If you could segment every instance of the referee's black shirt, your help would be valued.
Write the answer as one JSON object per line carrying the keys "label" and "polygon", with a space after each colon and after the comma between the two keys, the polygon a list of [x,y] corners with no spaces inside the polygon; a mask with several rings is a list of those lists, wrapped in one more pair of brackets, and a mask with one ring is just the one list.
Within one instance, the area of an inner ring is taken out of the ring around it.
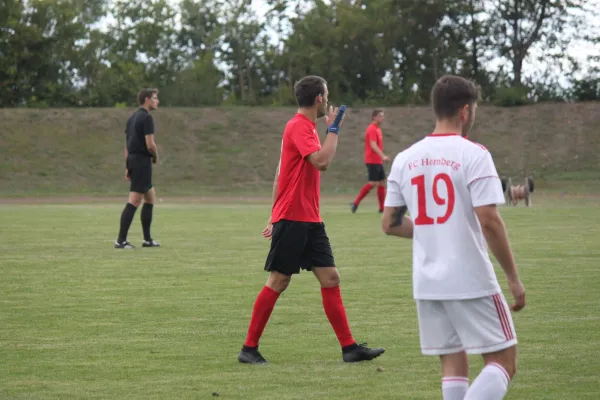
{"label": "referee's black shirt", "polygon": [[153,155],[148,150],[146,143],[145,136],[150,134],[154,134],[154,126],[153,119],[149,112],[141,106],[129,119],[127,122],[127,126],[125,131],[126,135],[126,140],[127,150],[129,154],[137,154],[151,156]]}

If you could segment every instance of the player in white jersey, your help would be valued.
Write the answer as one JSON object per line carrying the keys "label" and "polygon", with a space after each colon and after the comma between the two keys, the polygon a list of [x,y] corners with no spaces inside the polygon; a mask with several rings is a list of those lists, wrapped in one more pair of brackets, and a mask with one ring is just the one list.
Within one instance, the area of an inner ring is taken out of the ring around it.
{"label": "player in white jersey", "polygon": [[[501,400],[506,395],[510,381],[516,372],[516,335],[510,311],[518,311],[525,306],[525,290],[519,278],[503,220],[497,210],[497,205],[505,202],[499,178],[491,154],[482,146],[465,138],[473,125],[479,92],[472,82],[457,76],[444,76],[437,81],[432,91],[432,101],[436,119],[435,131],[396,156],[390,171],[382,225],[385,234],[413,238],[413,290],[417,308],[422,354],[440,356],[442,367],[442,391],[444,400]],[[487,251],[488,245],[505,273],[516,304],[509,308],[502,293]],[[467,354],[482,354],[486,366],[469,387]],[[407,210],[412,218],[404,216]]]}

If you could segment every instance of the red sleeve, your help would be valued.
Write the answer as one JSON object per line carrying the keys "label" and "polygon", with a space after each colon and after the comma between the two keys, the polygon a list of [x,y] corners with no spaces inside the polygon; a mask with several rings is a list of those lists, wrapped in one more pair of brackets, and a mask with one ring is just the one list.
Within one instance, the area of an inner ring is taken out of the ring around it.
{"label": "red sleeve", "polygon": [[321,146],[317,135],[314,131],[314,129],[312,126],[303,124],[297,124],[292,135],[294,143],[303,158],[321,149]]}
{"label": "red sleeve", "polygon": [[377,141],[377,133],[376,128],[375,128],[371,125],[367,128],[365,140],[368,142],[373,141]]}

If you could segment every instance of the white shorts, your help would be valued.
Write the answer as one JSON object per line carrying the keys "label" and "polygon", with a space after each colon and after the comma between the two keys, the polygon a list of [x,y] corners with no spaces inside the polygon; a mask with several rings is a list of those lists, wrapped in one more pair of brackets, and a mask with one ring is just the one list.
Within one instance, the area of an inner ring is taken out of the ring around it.
{"label": "white shorts", "polygon": [[503,295],[500,293],[487,297],[463,300],[416,300],[420,334],[421,350],[424,355],[443,355],[464,351],[470,354],[484,354],[502,350],[517,344],[517,339],[509,307]]}

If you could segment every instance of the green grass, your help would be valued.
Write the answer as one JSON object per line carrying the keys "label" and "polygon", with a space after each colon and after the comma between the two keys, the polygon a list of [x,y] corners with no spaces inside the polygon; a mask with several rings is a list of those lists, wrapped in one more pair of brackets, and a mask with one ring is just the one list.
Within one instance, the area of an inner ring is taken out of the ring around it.
{"label": "green grass", "polygon": [[[349,213],[344,199],[324,198],[323,214],[342,277],[342,292],[355,338],[387,349],[386,353],[374,362],[349,365],[342,363],[338,344],[323,312],[317,280],[308,272],[294,278],[287,292],[280,298],[260,344],[270,366],[238,365],[236,357],[244,339],[252,304],[266,277],[262,269],[269,243],[259,236],[269,212],[268,204],[230,204],[160,203],[155,210],[154,234],[164,247],[121,252],[112,248],[123,203],[20,205],[0,205],[0,361],[0,399],[207,399],[216,391],[222,399],[426,399],[441,398],[438,360],[420,355],[416,315],[411,293],[411,242],[383,236],[379,228],[379,218],[371,195],[355,216]],[[595,196],[568,200],[537,196],[533,208],[502,208],[527,292],[528,307],[513,316],[520,344],[518,373],[507,399],[597,399],[600,388],[600,300],[600,244],[600,213]],[[141,232],[138,212],[129,238],[139,245]],[[480,358],[472,356],[472,379],[480,368]],[[496,269],[502,285],[507,290],[500,268]]]}

